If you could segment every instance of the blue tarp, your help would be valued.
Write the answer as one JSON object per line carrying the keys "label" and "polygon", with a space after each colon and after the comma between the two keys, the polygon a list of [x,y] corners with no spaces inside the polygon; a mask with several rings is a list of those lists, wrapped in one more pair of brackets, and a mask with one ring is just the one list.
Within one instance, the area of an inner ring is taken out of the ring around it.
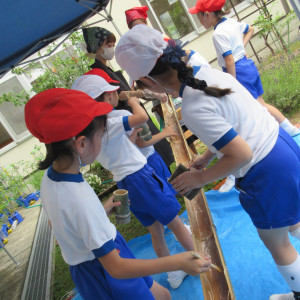
{"label": "blue tarp", "polygon": [[[226,193],[221,193],[212,190],[205,193],[207,200],[217,231],[218,236],[237,300],[243,300],[247,299],[256,300],[267,300],[272,293],[285,293],[290,292],[289,288],[278,271],[270,254],[263,244],[258,235],[256,230],[249,217],[240,205],[238,198],[239,193],[234,189]],[[155,280],[170,290],[172,296],[172,300],[204,300],[199,276],[194,277],[188,276],[177,290],[172,290],[167,281],[167,275],[164,273],[152,276]],[[129,246],[132,250],[137,258],[144,259],[157,258],[152,247],[150,233],[146,235],[136,238],[128,242]],[[167,229],[165,231],[166,240],[171,253],[172,254],[178,253],[184,251],[181,245],[175,239],[174,234]],[[291,242],[300,254],[300,242],[291,236]],[[188,224],[188,217],[186,211],[180,216],[184,222]],[[300,147],[300,135],[294,138]],[[80,296],[76,296],[76,300],[81,300]]]}

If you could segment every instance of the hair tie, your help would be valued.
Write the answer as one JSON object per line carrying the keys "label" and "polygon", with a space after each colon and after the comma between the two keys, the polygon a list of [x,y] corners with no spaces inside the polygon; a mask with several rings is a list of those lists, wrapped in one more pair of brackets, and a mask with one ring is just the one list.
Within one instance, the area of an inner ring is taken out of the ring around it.
{"label": "hair tie", "polygon": [[161,57],[161,61],[164,63],[168,63],[168,64],[176,66],[182,62],[181,57],[186,56],[186,54],[184,50],[179,46],[181,45],[177,45],[174,40],[169,40],[168,42],[168,46],[165,48],[163,52],[163,56]]}

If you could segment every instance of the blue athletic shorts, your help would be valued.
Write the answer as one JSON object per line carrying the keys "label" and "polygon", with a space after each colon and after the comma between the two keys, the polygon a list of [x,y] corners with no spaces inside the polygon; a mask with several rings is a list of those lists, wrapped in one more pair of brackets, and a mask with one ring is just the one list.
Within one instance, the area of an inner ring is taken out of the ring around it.
{"label": "blue athletic shorts", "polygon": [[[264,93],[263,87],[261,81],[259,73],[253,61],[244,57],[235,63],[236,75],[236,79],[250,92],[252,96],[256,99]],[[224,69],[222,70],[226,72],[226,68],[222,68]]]}
{"label": "blue athletic shorts", "polygon": [[[170,178],[171,174],[168,168],[163,160],[159,154],[155,151],[154,152],[154,153],[147,158],[147,164],[154,170],[155,174],[159,176],[161,178],[167,181]],[[174,195],[178,194],[177,193],[173,188],[171,184],[167,182],[167,183],[169,186]]]}
{"label": "blue athletic shorts", "polygon": [[118,188],[128,190],[128,194],[130,201],[130,208],[132,212],[139,220],[143,226],[147,227],[153,224],[156,220],[165,225],[169,224],[178,214],[181,206],[175,197],[173,192],[166,181],[158,176],[151,167],[146,164],[143,168],[136,172],[127,176],[122,181],[117,182]]}
{"label": "blue athletic shorts", "polygon": [[[110,276],[102,266],[97,258],[91,261],[87,261],[77,265],[70,266],[70,270],[72,278],[79,293],[83,299],[88,300],[102,299],[109,300],[126,300],[130,299],[135,300],[145,299],[150,300],[155,300],[150,290],[153,284],[153,280],[151,276],[128,279],[116,279]],[[117,232],[116,238],[114,242],[119,255],[124,258],[136,259],[127,245],[121,234]]]}
{"label": "blue athletic shorts", "polygon": [[300,149],[296,142],[280,127],[278,139],[274,147],[268,155],[262,160],[250,168],[245,177],[236,179],[236,187],[240,192],[239,198],[242,206],[249,215],[256,227],[262,229],[280,228],[297,224],[300,220]]}

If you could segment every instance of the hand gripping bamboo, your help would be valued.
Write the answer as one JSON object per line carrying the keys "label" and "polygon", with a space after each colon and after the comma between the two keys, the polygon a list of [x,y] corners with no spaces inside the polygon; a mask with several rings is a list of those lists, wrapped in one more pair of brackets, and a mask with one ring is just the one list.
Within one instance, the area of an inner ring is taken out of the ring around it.
{"label": "hand gripping bamboo", "polygon": [[[204,298],[206,300],[234,300],[236,299],[222,252],[214,224],[210,212],[203,189],[202,188],[195,198],[191,201],[184,197],[184,198],[192,233],[195,249],[210,257],[215,267],[211,267],[210,270],[200,275]],[[178,133],[178,136],[169,138],[177,166],[180,163],[186,166],[191,159],[191,155],[176,114],[171,98],[169,97],[168,102],[162,104],[163,113],[166,126],[172,125]]]}

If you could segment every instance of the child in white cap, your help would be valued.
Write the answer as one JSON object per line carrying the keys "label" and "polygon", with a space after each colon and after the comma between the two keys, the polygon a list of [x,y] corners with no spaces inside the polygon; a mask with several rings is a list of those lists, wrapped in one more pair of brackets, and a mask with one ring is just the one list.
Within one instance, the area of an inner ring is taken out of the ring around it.
{"label": "child in white cap", "polygon": [[[181,48],[170,41],[166,43],[159,32],[146,26],[142,28],[137,26],[123,35],[116,47],[116,59],[118,63],[128,74],[133,80],[137,80],[145,87],[156,92],[171,90],[182,97],[182,117],[186,125],[208,148],[206,152],[198,157],[189,165],[196,169],[182,174],[172,181],[174,189],[183,194],[192,189],[201,187],[209,183],[233,173],[236,178],[236,188],[240,190],[239,197],[241,204],[252,220],[262,241],[270,252],[281,274],[293,292],[283,296],[271,296],[271,299],[300,299],[300,256],[289,241],[289,232],[300,241],[300,151],[299,147],[289,134],[280,127],[276,121],[232,75],[216,70],[202,67],[194,78],[192,69],[186,66],[182,59],[185,53]],[[204,169],[215,156],[219,158],[218,162],[205,170]]]}

